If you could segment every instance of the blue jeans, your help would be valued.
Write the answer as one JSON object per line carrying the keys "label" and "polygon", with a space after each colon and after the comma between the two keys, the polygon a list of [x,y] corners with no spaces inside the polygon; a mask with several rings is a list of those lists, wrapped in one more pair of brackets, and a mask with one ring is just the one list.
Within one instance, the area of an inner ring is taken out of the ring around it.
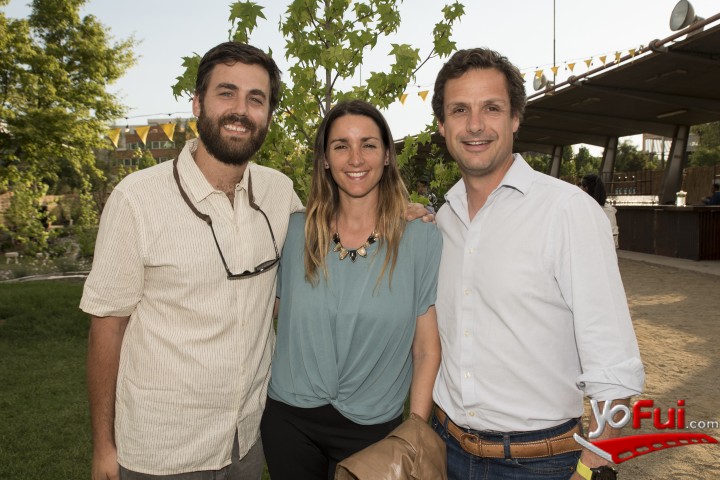
{"label": "blue jeans", "polygon": [[[448,480],[567,480],[573,475],[581,452],[570,452],[550,457],[526,459],[506,458],[482,458],[471,454],[462,449],[458,441],[449,434],[445,426],[433,414],[432,421],[432,427],[445,442],[447,447]],[[466,430],[486,441],[504,443],[504,436],[511,442],[526,442],[553,437],[571,430],[578,423],[577,419],[555,427],[532,432],[517,432],[508,433],[480,432],[472,430]]]}

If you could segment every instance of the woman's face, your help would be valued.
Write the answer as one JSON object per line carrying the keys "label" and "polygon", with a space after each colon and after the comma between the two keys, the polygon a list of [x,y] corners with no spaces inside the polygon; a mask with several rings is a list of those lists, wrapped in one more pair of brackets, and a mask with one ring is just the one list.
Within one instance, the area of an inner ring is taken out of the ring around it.
{"label": "woman's face", "polygon": [[375,121],[368,116],[349,114],[338,118],[332,123],[327,136],[327,145],[325,155],[327,165],[338,187],[341,198],[365,198],[369,196],[377,198],[379,183],[384,172],[384,167],[389,160],[389,154],[384,145],[380,130]]}

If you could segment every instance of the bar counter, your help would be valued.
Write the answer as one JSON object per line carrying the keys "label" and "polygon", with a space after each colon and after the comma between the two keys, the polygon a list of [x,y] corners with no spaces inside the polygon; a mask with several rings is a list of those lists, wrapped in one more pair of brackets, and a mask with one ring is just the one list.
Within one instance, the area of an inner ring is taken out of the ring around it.
{"label": "bar counter", "polygon": [[617,207],[617,221],[619,229],[619,248],[625,250],[695,260],[720,260],[720,206],[688,206],[682,207],[666,205],[647,205],[633,206],[623,205]]}

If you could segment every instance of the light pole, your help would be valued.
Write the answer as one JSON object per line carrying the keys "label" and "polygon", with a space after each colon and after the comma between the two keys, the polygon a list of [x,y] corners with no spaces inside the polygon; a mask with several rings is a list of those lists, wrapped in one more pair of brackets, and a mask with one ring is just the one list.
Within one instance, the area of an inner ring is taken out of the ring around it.
{"label": "light pole", "polygon": [[553,0],[553,69],[552,67],[553,75],[553,85],[556,85],[555,78],[555,72],[558,72],[557,71],[555,63],[555,4],[556,0]]}

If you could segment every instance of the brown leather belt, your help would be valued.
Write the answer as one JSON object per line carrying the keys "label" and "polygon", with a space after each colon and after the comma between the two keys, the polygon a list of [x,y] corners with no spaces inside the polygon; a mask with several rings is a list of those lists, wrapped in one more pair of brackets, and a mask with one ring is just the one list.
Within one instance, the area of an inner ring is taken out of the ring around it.
{"label": "brown leather belt", "polygon": [[[554,437],[535,441],[510,443],[510,458],[539,458],[548,457],[564,453],[583,450],[581,446],[574,440],[573,435],[581,432],[578,424],[573,429]],[[459,443],[466,452],[479,457],[488,458],[506,458],[504,445],[500,442],[489,442],[471,433],[467,432],[452,422],[443,410],[436,405],[435,414],[441,424],[446,426],[448,431]]]}

